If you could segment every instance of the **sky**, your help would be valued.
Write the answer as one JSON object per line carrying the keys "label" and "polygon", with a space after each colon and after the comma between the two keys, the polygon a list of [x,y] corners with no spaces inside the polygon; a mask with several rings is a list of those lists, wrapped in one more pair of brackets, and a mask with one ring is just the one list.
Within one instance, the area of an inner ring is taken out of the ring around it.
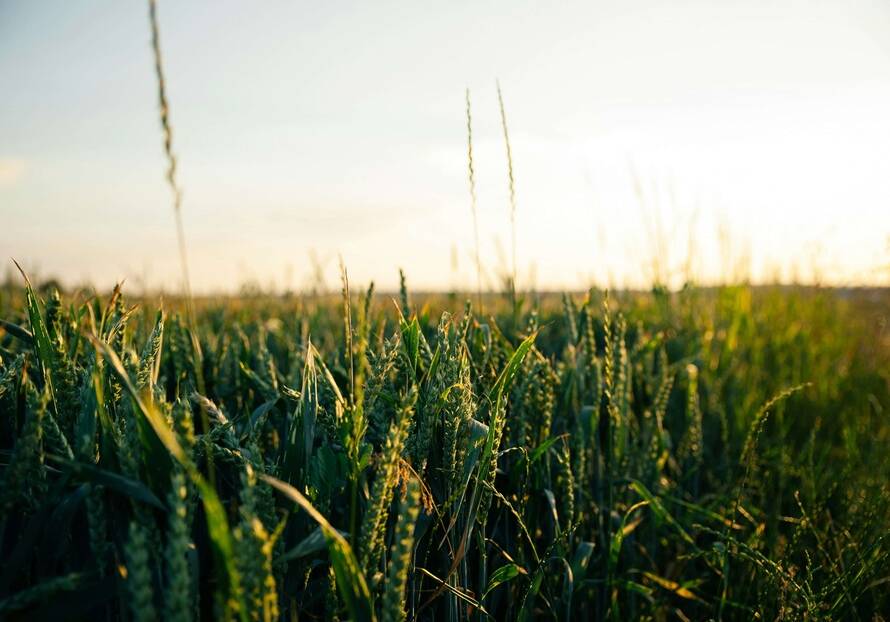
{"label": "sky", "polygon": [[[470,89],[480,251],[485,285],[494,286],[512,269],[511,216],[506,155],[495,81],[503,91],[515,175],[517,280],[520,288],[562,289],[716,281],[729,278],[850,284],[890,284],[890,2],[861,0],[506,2],[207,2],[158,0],[158,12],[193,289],[202,292],[235,291],[246,284],[283,290],[337,285],[341,257],[353,282],[395,287],[402,267],[413,289],[474,289],[476,282],[474,229],[467,172],[466,89]],[[124,278],[131,288],[176,289],[181,280],[170,191],[166,181],[146,2],[0,0],[0,253],[40,276],[107,287]]]}

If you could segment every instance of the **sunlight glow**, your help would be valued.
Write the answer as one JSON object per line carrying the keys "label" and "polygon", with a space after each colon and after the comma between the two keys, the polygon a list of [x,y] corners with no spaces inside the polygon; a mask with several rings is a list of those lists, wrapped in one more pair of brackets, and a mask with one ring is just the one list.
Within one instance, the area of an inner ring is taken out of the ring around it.
{"label": "sunlight glow", "polygon": [[[334,287],[339,254],[355,279],[393,288],[403,267],[415,289],[475,289],[474,245],[466,171],[464,88],[471,90],[481,246],[487,284],[496,287],[511,258],[507,174],[494,79],[503,86],[516,172],[519,286],[558,289],[591,285],[648,286],[656,278],[678,287],[688,278],[705,283],[734,278],[850,284],[890,284],[890,4],[865,0],[659,3],[641,2],[562,3],[558,6],[452,3],[437,9],[402,4],[294,5],[159,3],[173,127],[184,195],[183,213],[196,291],[231,291],[247,281],[278,290],[311,286],[318,272]],[[96,0],[90,3],[0,3],[0,248],[40,275],[107,286],[125,276],[135,287],[174,289],[179,276],[173,220],[164,169],[144,5]]]}

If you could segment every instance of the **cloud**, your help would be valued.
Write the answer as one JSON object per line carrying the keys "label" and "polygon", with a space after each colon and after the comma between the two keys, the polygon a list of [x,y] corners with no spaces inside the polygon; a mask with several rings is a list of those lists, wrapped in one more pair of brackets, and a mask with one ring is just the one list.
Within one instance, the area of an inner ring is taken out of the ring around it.
{"label": "cloud", "polygon": [[23,176],[26,167],[24,160],[8,158],[6,159],[0,158],[0,187],[13,185]]}

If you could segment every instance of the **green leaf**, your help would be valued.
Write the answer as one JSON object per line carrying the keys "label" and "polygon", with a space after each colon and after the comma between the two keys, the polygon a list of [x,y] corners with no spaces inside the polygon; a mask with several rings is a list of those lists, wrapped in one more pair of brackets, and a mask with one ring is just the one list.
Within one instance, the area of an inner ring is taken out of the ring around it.
{"label": "green leaf", "polygon": [[70,573],[70,574],[51,578],[23,590],[0,601],[0,614],[4,615],[24,608],[36,602],[45,601],[61,591],[73,591],[79,589],[86,581],[89,576],[85,573]]}
{"label": "green leaf", "polygon": [[38,359],[45,382],[51,386],[50,371],[52,367],[53,351],[52,345],[43,317],[39,300],[34,292],[30,281],[26,274],[19,264],[13,260],[26,282],[26,301],[33,342]]}
{"label": "green leaf", "polygon": [[0,319],[0,329],[4,330],[11,335],[21,340],[29,345],[33,345],[34,342],[33,335],[26,329],[13,323]]}
{"label": "green leaf", "polygon": [[419,363],[420,337],[420,327],[416,316],[409,322],[403,319],[399,322],[402,336],[402,342],[405,349],[406,356],[411,366],[412,371],[416,373]]}
{"label": "green leaf", "polygon": [[[526,355],[533,345],[536,332],[522,342],[513,354],[489,393],[489,398],[495,413],[500,409],[504,394],[514,378]],[[490,425],[488,431],[486,442],[480,461],[480,469],[487,469],[490,462],[496,431],[494,425]]]}
{"label": "green leaf", "polygon": [[[319,526],[295,546],[286,552],[282,556],[283,561],[288,561],[310,555],[326,548],[327,542],[322,528]],[[341,536],[345,533],[341,531]]]}
{"label": "green leaf", "polygon": [[638,493],[643,499],[649,503],[653,511],[659,518],[673,528],[681,537],[687,543],[695,546],[695,541],[672,516],[667,510],[658,498],[653,495],[640,481],[633,480],[630,485],[632,489]]}
{"label": "green leaf", "polygon": [[517,619],[521,622],[528,620],[531,613],[531,608],[535,598],[540,590],[540,589],[544,576],[544,572],[536,572],[533,578],[530,586],[525,596]]}
{"label": "green leaf", "polygon": [[574,557],[571,563],[573,575],[576,580],[582,580],[586,574],[589,564],[595,550],[595,543],[588,541],[581,541],[578,545],[575,551]]}
{"label": "green leaf", "polygon": [[552,447],[554,443],[565,436],[561,435],[548,438],[534,449],[528,456],[528,463],[531,464],[535,462],[551,447]]}
{"label": "green leaf", "polygon": [[495,587],[508,582],[521,574],[528,574],[525,570],[516,564],[510,563],[502,566],[492,573],[487,586],[482,596],[483,601],[488,593],[492,591]]}
{"label": "green leaf", "polygon": [[318,523],[326,540],[339,591],[353,620],[360,622],[369,622],[375,620],[374,609],[367,583],[351,547],[346,540],[311,503],[307,498],[291,485],[268,475],[260,475],[260,478],[296,503]]}
{"label": "green leaf", "polygon": [[[489,398],[495,413],[501,408],[503,397],[521,365],[526,355],[533,345],[536,332],[523,341],[513,354],[489,393]],[[478,509],[478,505],[482,496],[478,494],[480,486],[479,482],[483,481],[484,472],[489,468],[496,434],[496,426],[489,424],[484,448],[479,460],[479,472],[477,476],[477,483],[474,489],[473,500],[470,505],[470,515],[467,530],[467,538]]]}
{"label": "green leaf", "polygon": [[425,568],[417,567],[416,571],[438,582],[440,587],[436,590],[448,591],[487,617],[491,617],[479,602],[475,600],[471,594],[449,584]]}
{"label": "green leaf", "polygon": [[498,404],[515,377],[528,352],[532,347],[538,333],[533,333],[522,342],[516,349],[492,388],[489,395],[492,403]]}
{"label": "green leaf", "polygon": [[140,482],[90,464],[79,462],[51,454],[46,454],[47,459],[65,466],[75,475],[84,480],[107,487],[131,498],[163,510],[166,508],[149,488]]}
{"label": "green leaf", "polygon": [[616,582],[617,586],[626,590],[643,596],[647,601],[652,602],[652,594],[654,590],[651,588],[633,581],[620,581]]}
{"label": "green leaf", "polygon": [[559,533],[546,550],[532,576],[532,581],[523,598],[520,610],[517,617],[518,622],[525,622],[531,615],[535,600],[540,590],[546,571],[547,565],[554,561],[561,562],[567,571],[566,577],[567,583],[565,587],[569,587],[568,582],[573,582],[571,575],[571,568],[564,558],[560,557],[555,557],[552,555],[557,546],[562,542],[571,537],[577,527],[577,523]]}
{"label": "green leaf", "polygon": [[649,501],[644,500],[637,503],[630,507],[626,512],[622,520],[621,527],[613,533],[610,544],[609,559],[609,569],[613,571],[617,564],[623,539],[628,532],[627,525],[630,516],[639,509],[649,505]]}
{"label": "green leaf", "polygon": [[[90,456],[93,450],[97,426],[97,419],[99,415],[99,397],[102,393],[100,388],[98,397],[96,391],[88,388],[82,392],[82,398],[75,425],[74,450],[76,456]],[[88,377],[91,383],[96,375],[94,367],[89,370]]]}

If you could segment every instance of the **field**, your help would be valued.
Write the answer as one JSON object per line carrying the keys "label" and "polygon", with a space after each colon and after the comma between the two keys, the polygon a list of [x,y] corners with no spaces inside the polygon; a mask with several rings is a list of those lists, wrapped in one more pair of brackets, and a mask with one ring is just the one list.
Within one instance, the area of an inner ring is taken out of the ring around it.
{"label": "field", "polygon": [[198,299],[191,305],[157,301],[29,287],[23,282],[0,290],[0,619],[469,620],[499,619],[616,620],[882,619],[890,610],[890,425],[890,340],[888,291],[734,286],[673,292],[495,295],[410,296],[406,287],[392,296],[361,291],[344,280],[344,295]]}

